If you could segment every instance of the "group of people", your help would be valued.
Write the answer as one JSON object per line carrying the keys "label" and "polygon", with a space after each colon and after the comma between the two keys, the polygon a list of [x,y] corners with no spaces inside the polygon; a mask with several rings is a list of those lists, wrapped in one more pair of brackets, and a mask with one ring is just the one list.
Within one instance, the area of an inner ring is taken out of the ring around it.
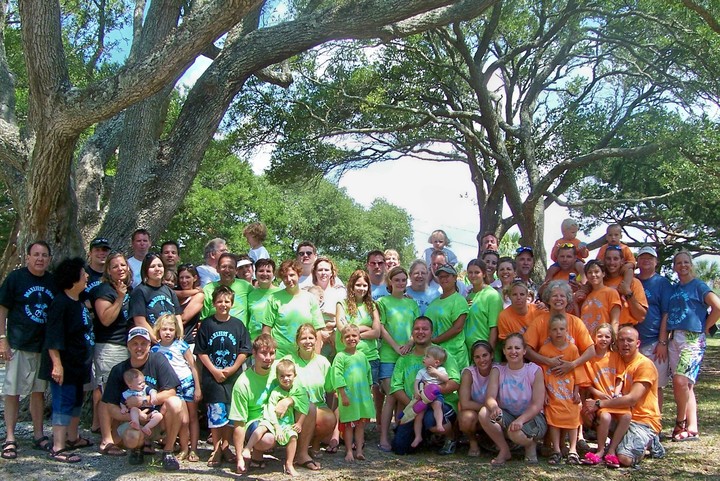
{"label": "group of people", "polygon": [[[296,466],[319,471],[318,452],[335,453],[343,442],[347,462],[365,459],[365,428],[372,418],[378,423],[380,450],[404,455],[437,444],[440,454],[453,454],[462,435],[469,441],[468,456],[479,456],[482,447],[496,451],[490,464],[500,467],[512,458],[511,445],[523,450],[526,463],[538,463],[538,442],[546,449],[549,464],[605,464],[610,467],[635,465],[647,454],[664,455],[659,439],[663,389],[671,376],[678,418],[670,438],[677,442],[699,439],[695,385],[705,349],[705,341],[720,316],[720,299],[694,275],[690,253],[678,252],[672,262],[679,281],[673,284],[657,272],[657,254],[651,246],[641,247],[636,258],[621,241],[621,227],[610,225],[598,259],[587,261],[587,247],[576,239],[577,224],[568,219],[552,252],[553,263],[542,282],[533,282],[534,249],[520,246],[512,258],[498,255],[498,238],[490,232],[481,237],[481,256],[468,262],[465,277],[459,275],[446,233],[438,229],[428,238],[432,246],[406,270],[395,250],[367,253],[365,268],[354,271],[344,284],[332,259],[319,255],[312,242],[300,242],[295,257],[276,265],[263,245],[267,233],[262,223],[249,224],[244,233],[252,249],[247,255],[232,254],[223,238],[206,244],[203,265],[181,263],[179,244],[173,241],[162,243],[159,253],[150,252],[150,233],[140,228],[132,234],[132,255],[112,252],[106,238],[93,239],[87,259],[66,258],[50,273],[51,248],[40,240],[27,247],[26,266],[11,273],[0,286],[0,361],[6,362],[5,399],[6,436],[0,456],[9,460],[19,456],[15,431],[20,396],[29,395],[35,446],[60,462],[80,462],[77,450],[95,444],[79,435],[80,410],[87,391],[93,391],[93,432],[99,432],[98,451],[107,456],[125,456],[135,465],[154,452],[152,440],[163,440],[162,465],[167,470],[179,469],[180,461],[196,462],[202,412],[206,417],[213,447],[208,466],[230,463],[238,474],[265,466],[264,452],[276,445],[285,446],[284,472],[296,476]],[[43,394],[48,387],[52,394],[52,440],[43,432]],[[586,441],[594,434],[598,448],[590,451]]]}

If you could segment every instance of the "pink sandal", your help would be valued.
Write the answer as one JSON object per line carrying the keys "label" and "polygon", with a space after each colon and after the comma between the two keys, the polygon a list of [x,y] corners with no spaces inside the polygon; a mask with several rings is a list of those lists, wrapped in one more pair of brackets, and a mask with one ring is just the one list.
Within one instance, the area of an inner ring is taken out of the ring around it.
{"label": "pink sandal", "polygon": [[605,463],[608,468],[616,469],[620,467],[620,463],[618,457],[615,455],[607,454],[604,458]]}
{"label": "pink sandal", "polygon": [[590,452],[587,452],[581,461],[582,464],[587,465],[597,465],[601,464],[603,460],[599,456],[594,453]]}

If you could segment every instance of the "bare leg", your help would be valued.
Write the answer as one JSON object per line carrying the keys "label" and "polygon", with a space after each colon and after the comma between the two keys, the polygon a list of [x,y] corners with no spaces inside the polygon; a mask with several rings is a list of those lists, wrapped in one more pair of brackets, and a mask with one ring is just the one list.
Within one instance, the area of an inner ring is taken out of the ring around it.
{"label": "bare leg", "polygon": [[[35,439],[40,439],[43,435],[43,419],[45,403],[44,398],[44,392],[33,392],[30,396],[30,410]],[[17,420],[17,409],[15,413],[16,418]]]}
{"label": "bare leg", "polygon": [[489,413],[486,407],[483,407],[479,412],[479,418],[480,424],[499,450],[498,454],[491,462],[491,464],[502,464],[511,458],[511,453],[502,428],[499,424],[491,422]]}
{"label": "bare leg", "polygon": [[363,447],[365,440],[365,422],[359,421],[354,429],[355,439],[355,444],[356,448],[355,451],[355,455],[356,459],[361,460],[366,460],[363,451]]}
{"label": "bare leg", "polygon": [[424,413],[425,412],[417,414],[413,421],[413,425],[415,437],[411,444],[411,447],[416,448],[421,444],[422,440],[422,433]]}
{"label": "bare leg", "polygon": [[[391,425],[393,413],[397,404],[394,396],[389,395],[385,397],[385,402],[383,406],[380,421],[380,447],[384,449],[391,449],[391,445],[389,439],[390,423]],[[389,389],[390,379],[384,379],[381,381],[384,392],[387,393]]]}
{"label": "bare leg", "polygon": [[576,427],[575,429],[571,429],[563,430],[568,433],[569,443],[569,453],[573,453],[577,454],[577,446],[578,430]]}
{"label": "bare leg", "polygon": [[689,433],[698,433],[697,403],[694,388],[694,384],[688,382],[688,400],[686,408],[686,415],[687,423],[686,428]]}
{"label": "bare leg", "polygon": [[130,408],[130,422],[129,424],[132,429],[140,430],[141,428],[139,420],[139,416],[140,410],[136,407],[132,407],[134,408]]}
{"label": "bare leg", "polygon": [[286,460],[284,468],[286,473],[294,477],[298,475],[298,473],[294,467],[294,461],[297,447],[298,443],[297,437],[291,437],[286,447]]}
{"label": "bare leg", "polygon": [[160,423],[163,419],[163,415],[159,412],[152,412],[149,417],[148,421],[140,430],[147,436],[152,436],[152,429]]}
{"label": "bare leg", "polygon": [[431,405],[436,425],[436,431],[442,434],[445,430],[443,426],[444,418],[442,408],[442,404],[438,401],[432,401]]}
{"label": "bare leg", "polygon": [[467,409],[463,409],[460,413],[458,420],[460,430],[465,434],[468,440],[469,444],[468,456],[479,456],[480,451],[476,435],[479,422],[478,417],[478,413],[479,412]]}
{"label": "bare leg", "polygon": [[630,413],[627,413],[620,416],[617,420],[617,425],[612,437],[611,442],[607,450],[607,454],[612,455],[616,455],[616,451],[617,447],[626,433],[630,425],[632,418]]}
{"label": "bare leg", "polygon": [[315,436],[315,430],[316,426],[318,409],[315,405],[311,403],[307,414],[303,422],[301,431],[297,440],[297,447],[293,450],[297,452],[297,461],[299,465],[313,459],[309,453],[310,449],[310,445]]}
{"label": "bare leg", "polygon": [[171,453],[174,451],[174,444],[182,426],[188,424],[188,416],[185,404],[179,397],[174,396],[167,399],[163,405],[162,412],[164,419],[165,431],[166,433],[164,451]]}
{"label": "bare leg", "polygon": [[99,402],[97,407],[99,424],[101,433],[100,449],[104,448],[108,443],[114,443],[113,436],[112,420],[109,414],[106,403],[102,402]]}
{"label": "bare leg", "polygon": [[609,429],[612,417],[608,412],[603,412],[597,416],[599,416],[597,431],[597,439],[598,447],[596,453],[598,457],[603,458],[605,454],[605,447],[609,431]]}
{"label": "bare leg", "polygon": [[344,440],[346,452],[345,460],[349,462],[354,462],[355,460],[353,453],[353,434],[354,429],[349,426],[349,423],[345,429],[343,433]]}
{"label": "bare leg", "polygon": [[[4,417],[6,425],[6,441],[15,441],[15,431],[19,410],[19,396],[7,395],[5,398],[5,404]],[[42,436],[35,435],[35,440]]]}
{"label": "bare leg", "polygon": [[189,425],[188,429],[189,435],[189,445],[191,451],[196,451],[199,438],[199,424],[197,407],[197,403],[193,402],[186,402],[186,405],[188,413]]}
{"label": "bare leg", "polygon": [[687,377],[680,375],[675,375],[673,378],[673,390],[676,403],[677,414],[676,415],[676,422],[679,424],[687,420],[687,413],[690,396],[689,381]]}
{"label": "bare leg", "polygon": [[548,431],[550,439],[551,444],[553,448],[553,453],[561,453],[560,440],[560,429],[556,427],[552,426],[548,426]]}
{"label": "bare leg", "polygon": [[100,422],[100,403],[102,395],[101,389],[99,387],[94,389],[92,393],[93,411],[93,415],[91,427],[91,431],[96,431],[97,429],[101,429]]}
{"label": "bare leg", "polygon": [[380,424],[382,416],[382,411],[385,395],[379,385],[372,385],[372,392],[375,409],[376,417],[376,424]]}

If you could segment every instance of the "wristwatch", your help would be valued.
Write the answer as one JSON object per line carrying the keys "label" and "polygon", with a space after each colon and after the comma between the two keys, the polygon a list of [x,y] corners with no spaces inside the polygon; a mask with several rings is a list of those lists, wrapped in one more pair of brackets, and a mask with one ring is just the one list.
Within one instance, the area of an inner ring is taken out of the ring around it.
{"label": "wristwatch", "polygon": [[600,401],[599,399],[595,401],[595,404],[596,408],[600,409],[601,405],[600,407]]}
{"label": "wristwatch", "polygon": [[634,294],[632,291],[625,295],[626,300],[627,299],[631,299],[634,295]]}

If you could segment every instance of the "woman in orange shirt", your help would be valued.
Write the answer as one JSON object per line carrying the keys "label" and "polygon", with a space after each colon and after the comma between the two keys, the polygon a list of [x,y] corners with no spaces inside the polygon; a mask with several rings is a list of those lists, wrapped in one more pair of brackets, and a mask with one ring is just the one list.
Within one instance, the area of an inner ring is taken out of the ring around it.
{"label": "woman in orange shirt", "polygon": [[609,323],[612,327],[614,333],[617,333],[621,308],[621,303],[620,296],[617,290],[610,287],[605,286],[604,279],[607,274],[605,266],[601,261],[595,260],[590,260],[585,266],[584,270],[588,285],[590,285],[592,290],[586,295],[580,290],[575,295],[576,302],[581,303],[580,316],[589,332],[594,332],[600,324]]}
{"label": "woman in orange shirt", "polygon": [[523,280],[516,280],[511,283],[509,293],[511,304],[502,311],[500,313],[498,317],[498,338],[503,342],[509,334],[517,332],[517,333],[524,334],[537,312],[537,306],[529,302],[529,289]]}

